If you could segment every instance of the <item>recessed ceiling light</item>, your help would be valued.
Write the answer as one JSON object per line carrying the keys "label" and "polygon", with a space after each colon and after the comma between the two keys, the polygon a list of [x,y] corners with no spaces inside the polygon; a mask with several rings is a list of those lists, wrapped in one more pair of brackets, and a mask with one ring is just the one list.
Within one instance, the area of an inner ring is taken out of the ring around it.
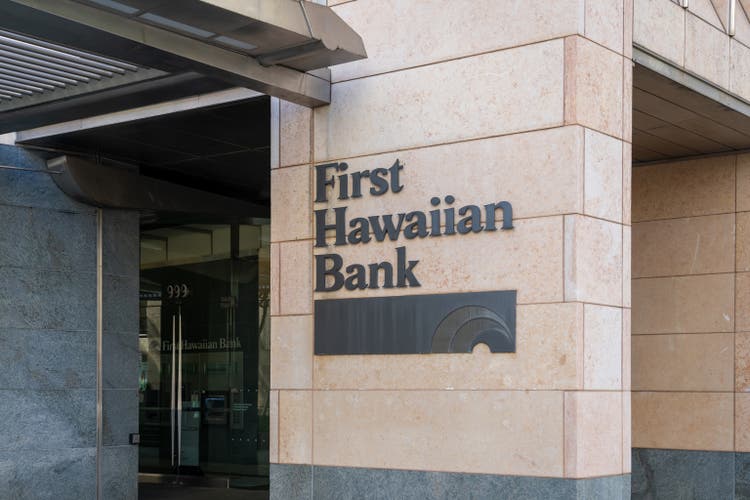
{"label": "recessed ceiling light", "polygon": [[89,0],[89,2],[97,4],[125,14],[130,15],[137,13],[140,9],[135,8],[113,0]]}
{"label": "recessed ceiling light", "polygon": [[214,38],[215,41],[230,47],[238,49],[248,51],[252,51],[258,47],[255,45],[222,35]]}
{"label": "recessed ceiling light", "polygon": [[151,13],[144,13],[138,17],[156,24],[189,34],[202,38],[208,38],[214,36],[215,33],[189,25]]}

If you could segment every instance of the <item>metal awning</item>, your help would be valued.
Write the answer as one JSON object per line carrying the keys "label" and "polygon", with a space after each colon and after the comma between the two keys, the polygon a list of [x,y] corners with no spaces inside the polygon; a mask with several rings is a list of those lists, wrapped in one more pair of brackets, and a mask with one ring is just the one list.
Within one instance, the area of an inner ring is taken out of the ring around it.
{"label": "metal awning", "polygon": [[236,86],[248,88],[307,106],[319,106],[330,102],[330,77],[326,67],[365,58],[366,54],[362,39],[328,7],[298,0],[0,0],[0,133],[24,127],[44,125],[86,112],[80,103],[99,114],[153,102]]}

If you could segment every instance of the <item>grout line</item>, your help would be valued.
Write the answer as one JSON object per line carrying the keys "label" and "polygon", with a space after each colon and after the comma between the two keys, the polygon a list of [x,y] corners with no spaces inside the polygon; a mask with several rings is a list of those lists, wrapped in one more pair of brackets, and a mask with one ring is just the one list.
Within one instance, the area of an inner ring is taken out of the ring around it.
{"label": "grout line", "polygon": [[529,41],[515,45],[489,49],[469,54],[458,55],[415,64],[408,66],[364,74],[331,82],[332,85],[351,82],[355,81],[418,69],[462,60],[477,57],[508,51],[535,45],[539,45],[565,39],[565,38],[578,37],[587,41],[607,51],[622,57],[622,54],[596,41],[589,38],[583,34],[575,32],[571,32],[559,36]]}
{"label": "grout line", "polygon": [[658,336],[697,335],[731,335],[735,332],[717,332],[713,331],[711,332],[670,332],[648,333],[635,333],[630,335],[634,336],[645,337]]}
{"label": "grout line", "polygon": [[674,278],[686,278],[697,277],[716,276],[720,276],[740,274],[745,274],[745,271],[740,272],[732,271],[725,271],[721,272],[708,272],[704,273],[682,274],[678,274],[650,276],[633,276],[630,281],[643,280],[652,280]]}
{"label": "grout line", "polygon": [[[311,475],[310,493],[312,498],[314,495],[314,476],[315,472],[314,463],[315,434],[314,430],[315,414],[315,395],[313,392],[310,399],[311,410],[310,433],[310,453]],[[314,239],[315,235],[313,218],[314,204],[314,199],[313,194],[315,191],[313,170],[312,167],[308,169],[310,191],[309,204],[309,216],[310,231]],[[310,309],[311,313],[314,313],[315,307],[315,281],[316,277],[315,272],[314,240],[310,246],[312,271],[310,273],[310,300],[311,304]],[[311,110],[310,115],[309,157],[312,165],[315,165],[315,110]],[[313,324],[311,341],[313,345],[311,351],[311,388],[315,388],[315,357],[314,355],[315,329]]]}
{"label": "grout line", "polygon": [[562,393],[562,444],[561,448],[562,456],[562,477],[565,477],[566,473],[566,431],[567,433],[566,424],[566,419],[567,421],[565,410],[566,412],[565,403],[566,397],[566,393],[564,390]]}
{"label": "grout line", "polygon": [[[702,214],[674,217],[670,217],[658,218],[646,220],[633,220],[631,226],[655,222],[670,221],[688,219],[692,219],[704,217],[713,217],[725,215],[732,215],[736,213],[732,211],[728,211],[730,212],[725,212]],[[750,213],[746,211],[742,211],[738,213]]]}
{"label": "grout line", "polygon": [[[531,134],[563,128],[568,127],[580,127],[595,131],[601,134],[619,141],[631,143],[622,138],[607,132],[596,129],[577,122],[569,123],[565,123],[564,115],[563,119],[554,124],[541,126],[534,128],[527,128],[468,138],[451,140],[447,140],[443,142],[424,144],[420,144],[392,149],[354,154],[326,157],[322,160],[318,159],[317,161],[323,163],[334,162],[351,160],[419,150],[481,141],[484,140],[501,138],[524,134]],[[304,164],[298,164],[296,165],[288,165],[278,168],[287,168]]]}
{"label": "grout line", "polygon": [[737,228],[738,178],[738,156],[734,156],[734,187],[735,191],[734,202],[735,206],[734,223],[734,246],[733,244],[734,267],[735,271],[733,276],[734,280],[733,295],[733,321],[734,325],[732,338],[733,352],[732,378],[733,400],[732,414],[733,416],[732,424],[733,434],[733,450],[737,451],[737,430],[736,425],[737,417],[736,413],[737,397],[735,392],[737,387],[736,370],[737,338],[737,318],[738,314],[737,307],[737,278],[738,274],[737,269]]}
{"label": "grout line", "polygon": [[565,287],[566,279],[566,218],[564,215],[562,218],[562,252],[561,281],[561,288],[563,301],[567,301],[566,292],[566,285]]}
{"label": "grout line", "polygon": [[586,311],[587,309],[586,304],[583,304],[582,309],[582,323],[581,337],[582,343],[581,347],[582,357],[582,376],[581,384],[582,390],[586,390],[586,377],[587,373],[586,364]]}
{"label": "grout line", "polygon": [[[512,221],[535,221],[540,219],[559,218],[564,218],[571,215],[583,217],[607,223],[630,227],[630,224],[624,224],[621,222],[600,217],[576,212],[553,214],[546,214],[524,217],[514,217]],[[324,247],[317,247],[313,242],[313,250],[337,246],[331,242],[335,241],[335,229],[330,229],[326,231],[326,239],[327,245]],[[275,241],[271,243],[289,243],[298,242],[315,241],[314,237],[296,240],[287,240]],[[365,243],[347,243],[339,246],[350,246],[365,245]],[[389,238],[378,243],[398,243],[398,240],[392,240]],[[430,241],[432,237],[429,236],[421,238],[415,238],[415,241],[426,240]],[[441,234],[441,237],[459,236],[458,234],[450,235]],[[470,232],[462,236],[475,235],[478,234]],[[501,217],[494,220],[497,222],[503,221]],[[446,227],[444,223],[440,225],[441,230]],[[403,234],[406,230],[401,230],[398,234]],[[327,209],[337,208],[332,206]],[[387,215],[399,215],[397,214],[384,214]],[[349,217],[352,219],[357,217]]]}

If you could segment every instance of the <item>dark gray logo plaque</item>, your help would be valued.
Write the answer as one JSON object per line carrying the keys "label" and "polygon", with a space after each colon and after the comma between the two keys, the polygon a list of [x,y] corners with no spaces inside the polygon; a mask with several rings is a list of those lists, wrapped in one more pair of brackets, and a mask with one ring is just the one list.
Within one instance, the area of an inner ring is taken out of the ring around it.
{"label": "dark gray logo plaque", "polygon": [[314,347],[315,355],[390,354],[469,353],[480,343],[486,344],[492,353],[506,353],[515,352],[516,318],[516,291],[499,291],[387,297],[315,300]]}

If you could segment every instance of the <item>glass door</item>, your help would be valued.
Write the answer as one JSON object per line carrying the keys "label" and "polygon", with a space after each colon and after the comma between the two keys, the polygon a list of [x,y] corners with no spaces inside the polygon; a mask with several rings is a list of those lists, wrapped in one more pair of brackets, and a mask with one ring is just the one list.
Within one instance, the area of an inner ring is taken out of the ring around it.
{"label": "glass door", "polygon": [[198,225],[194,224],[143,231],[142,238],[141,301],[140,450],[140,468],[142,472],[201,475],[220,475],[250,485],[268,483],[268,411],[269,325],[267,296],[269,277],[267,224]]}

